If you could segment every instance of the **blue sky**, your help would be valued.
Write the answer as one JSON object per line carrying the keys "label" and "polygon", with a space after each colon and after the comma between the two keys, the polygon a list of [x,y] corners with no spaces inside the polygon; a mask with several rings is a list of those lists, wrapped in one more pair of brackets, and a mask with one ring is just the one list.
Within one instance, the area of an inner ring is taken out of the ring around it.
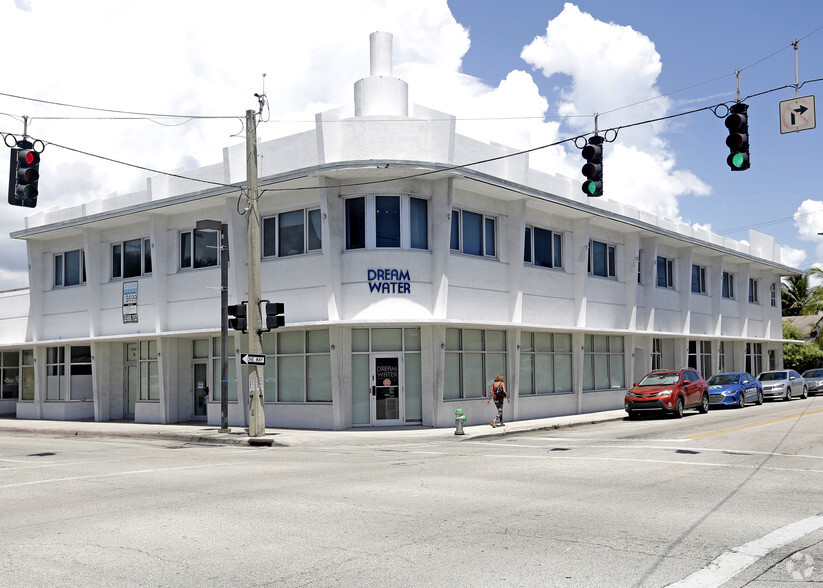
{"label": "blue sky", "polygon": [[[798,40],[799,81],[823,78],[823,4],[816,0],[796,0],[790,3],[756,0],[743,3],[669,2],[659,0],[501,1],[487,0],[308,0],[298,3],[235,0],[229,12],[224,5],[186,0],[125,3],[102,0],[14,0],[0,6],[8,46],[25,47],[31,67],[17,67],[0,82],[0,132],[20,134],[23,115],[30,117],[29,134],[50,144],[42,155],[39,210],[145,189],[147,172],[84,155],[79,150],[153,169],[178,173],[222,160],[222,147],[243,142],[238,117],[258,104],[252,95],[266,87],[272,117],[257,130],[261,141],[311,128],[315,113],[352,104],[354,82],[369,74],[368,33],[379,29],[394,34],[394,75],[408,81],[411,101],[457,116],[458,132],[524,150],[591,132],[597,111],[601,130],[731,102],[736,98],[735,70],[740,70],[741,92],[750,106],[751,170],[731,173],[726,164],[725,124],[709,110],[646,125],[621,129],[616,140],[606,146],[604,197],[698,225],[734,239],[747,240],[749,227],[777,237],[785,264],[802,268],[823,263],[823,191],[817,178],[823,129],[780,135],[778,102],[795,97],[794,87],[763,93],[795,82],[794,40]],[[10,206],[0,220],[0,290],[26,286],[25,244],[8,240],[7,233],[21,229],[29,210]],[[582,180],[580,151],[566,143],[530,156],[533,167]],[[212,119],[165,119],[154,116],[128,116],[56,105],[50,102],[131,112],[218,116]],[[801,87],[800,96],[817,94],[823,81]],[[7,158],[0,156],[0,175],[6,174]]]}
{"label": "blue sky", "polygon": [[[669,115],[736,99],[735,69],[740,71],[742,97],[795,83],[795,54],[791,44],[798,39],[799,82],[823,77],[823,29],[823,3],[810,0],[787,3],[760,0],[747,2],[662,2],[658,0],[582,0],[573,4],[597,20],[632,29],[652,41],[663,65],[656,83],[661,95],[672,92]],[[796,96],[793,87],[748,99],[752,167],[744,172],[731,172],[726,165],[725,126],[710,110],[672,120],[663,135],[680,169],[688,169],[711,187],[711,195],[686,194],[678,200],[681,217],[689,223],[710,224],[713,231],[742,241],[748,238],[748,227],[775,236],[779,243],[804,252],[786,256],[802,268],[823,262],[823,250],[818,247],[823,226],[819,205],[804,207],[799,228],[793,218],[804,200],[823,201],[823,190],[813,174],[823,153],[823,128],[788,134],[779,133],[779,102]],[[471,46],[463,60],[463,71],[492,83],[513,68],[526,65],[512,58],[534,37],[546,35],[546,23],[563,10],[564,2],[526,2],[504,3],[489,0],[449,0],[455,18],[470,30]],[[570,83],[568,75],[560,73],[548,78],[533,70],[533,78],[551,105]],[[601,112],[621,106],[610,99],[607,87],[594,101]],[[800,97],[821,92],[823,81],[801,87]],[[643,106],[632,110],[632,118],[638,121],[646,119]],[[604,167],[604,188],[608,191],[609,167]],[[590,42],[583,33],[579,40],[581,46]],[[652,96],[636,95],[638,101]]]}

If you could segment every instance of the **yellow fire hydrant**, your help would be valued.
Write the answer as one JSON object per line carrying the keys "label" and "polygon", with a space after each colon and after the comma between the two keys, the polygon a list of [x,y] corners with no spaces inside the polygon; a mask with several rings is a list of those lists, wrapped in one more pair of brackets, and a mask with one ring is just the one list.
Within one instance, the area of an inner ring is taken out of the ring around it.
{"label": "yellow fire hydrant", "polygon": [[457,408],[455,412],[455,422],[456,426],[455,435],[464,435],[463,425],[467,418],[464,414],[463,409]]}

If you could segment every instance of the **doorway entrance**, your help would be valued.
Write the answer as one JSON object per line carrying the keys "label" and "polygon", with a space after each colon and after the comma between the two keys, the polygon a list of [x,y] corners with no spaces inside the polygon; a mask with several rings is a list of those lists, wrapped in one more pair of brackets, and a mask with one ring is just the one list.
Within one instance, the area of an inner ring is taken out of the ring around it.
{"label": "doorway entrance", "polygon": [[194,407],[193,416],[195,420],[204,420],[207,415],[207,406],[209,398],[208,375],[207,363],[203,362],[193,363],[193,405]]}
{"label": "doorway entrance", "polygon": [[396,354],[372,354],[371,374],[372,386],[370,401],[370,412],[372,426],[382,426],[403,424],[405,418],[403,390],[401,383],[403,379],[401,356]]}
{"label": "doorway entrance", "polygon": [[137,363],[126,363],[126,382],[124,419],[135,419],[135,410],[139,384],[139,375]]}

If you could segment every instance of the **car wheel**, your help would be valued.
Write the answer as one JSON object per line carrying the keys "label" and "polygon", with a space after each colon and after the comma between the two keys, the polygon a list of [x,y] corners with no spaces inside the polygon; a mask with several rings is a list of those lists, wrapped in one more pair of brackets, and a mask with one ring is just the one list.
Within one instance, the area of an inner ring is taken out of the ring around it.
{"label": "car wheel", "polygon": [[704,414],[708,412],[709,410],[709,399],[708,394],[704,394],[702,398],[700,406],[698,408],[699,413]]}
{"label": "car wheel", "polygon": [[800,397],[802,399],[806,399],[808,396],[808,392],[806,387],[805,384],[802,390],[802,393]]}
{"label": "car wheel", "polygon": [[758,393],[756,403],[758,405],[762,405],[764,401],[762,391],[758,391]]}
{"label": "car wheel", "polygon": [[741,409],[745,407],[745,390],[739,392],[739,399],[738,408],[742,408]]}
{"label": "car wheel", "polygon": [[639,417],[639,415],[637,411],[627,411],[628,415],[628,418],[631,420],[637,420]]}
{"label": "car wheel", "polygon": [[678,397],[676,401],[673,417],[679,419],[683,417],[684,407],[684,402],[682,397]]}
{"label": "car wheel", "polygon": [[787,387],[786,392],[783,399],[784,401],[788,401],[791,400],[791,388]]}

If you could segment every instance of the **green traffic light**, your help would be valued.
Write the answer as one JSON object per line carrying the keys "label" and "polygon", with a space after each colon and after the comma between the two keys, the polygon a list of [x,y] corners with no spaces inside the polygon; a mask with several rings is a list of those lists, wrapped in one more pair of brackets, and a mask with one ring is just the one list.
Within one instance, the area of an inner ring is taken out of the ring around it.
{"label": "green traffic light", "polygon": [[731,160],[732,165],[739,170],[743,166],[745,158],[743,153],[737,152],[732,155]]}
{"label": "green traffic light", "polygon": [[584,191],[589,194],[593,196],[596,191],[596,183],[593,181],[586,181],[584,187]]}

